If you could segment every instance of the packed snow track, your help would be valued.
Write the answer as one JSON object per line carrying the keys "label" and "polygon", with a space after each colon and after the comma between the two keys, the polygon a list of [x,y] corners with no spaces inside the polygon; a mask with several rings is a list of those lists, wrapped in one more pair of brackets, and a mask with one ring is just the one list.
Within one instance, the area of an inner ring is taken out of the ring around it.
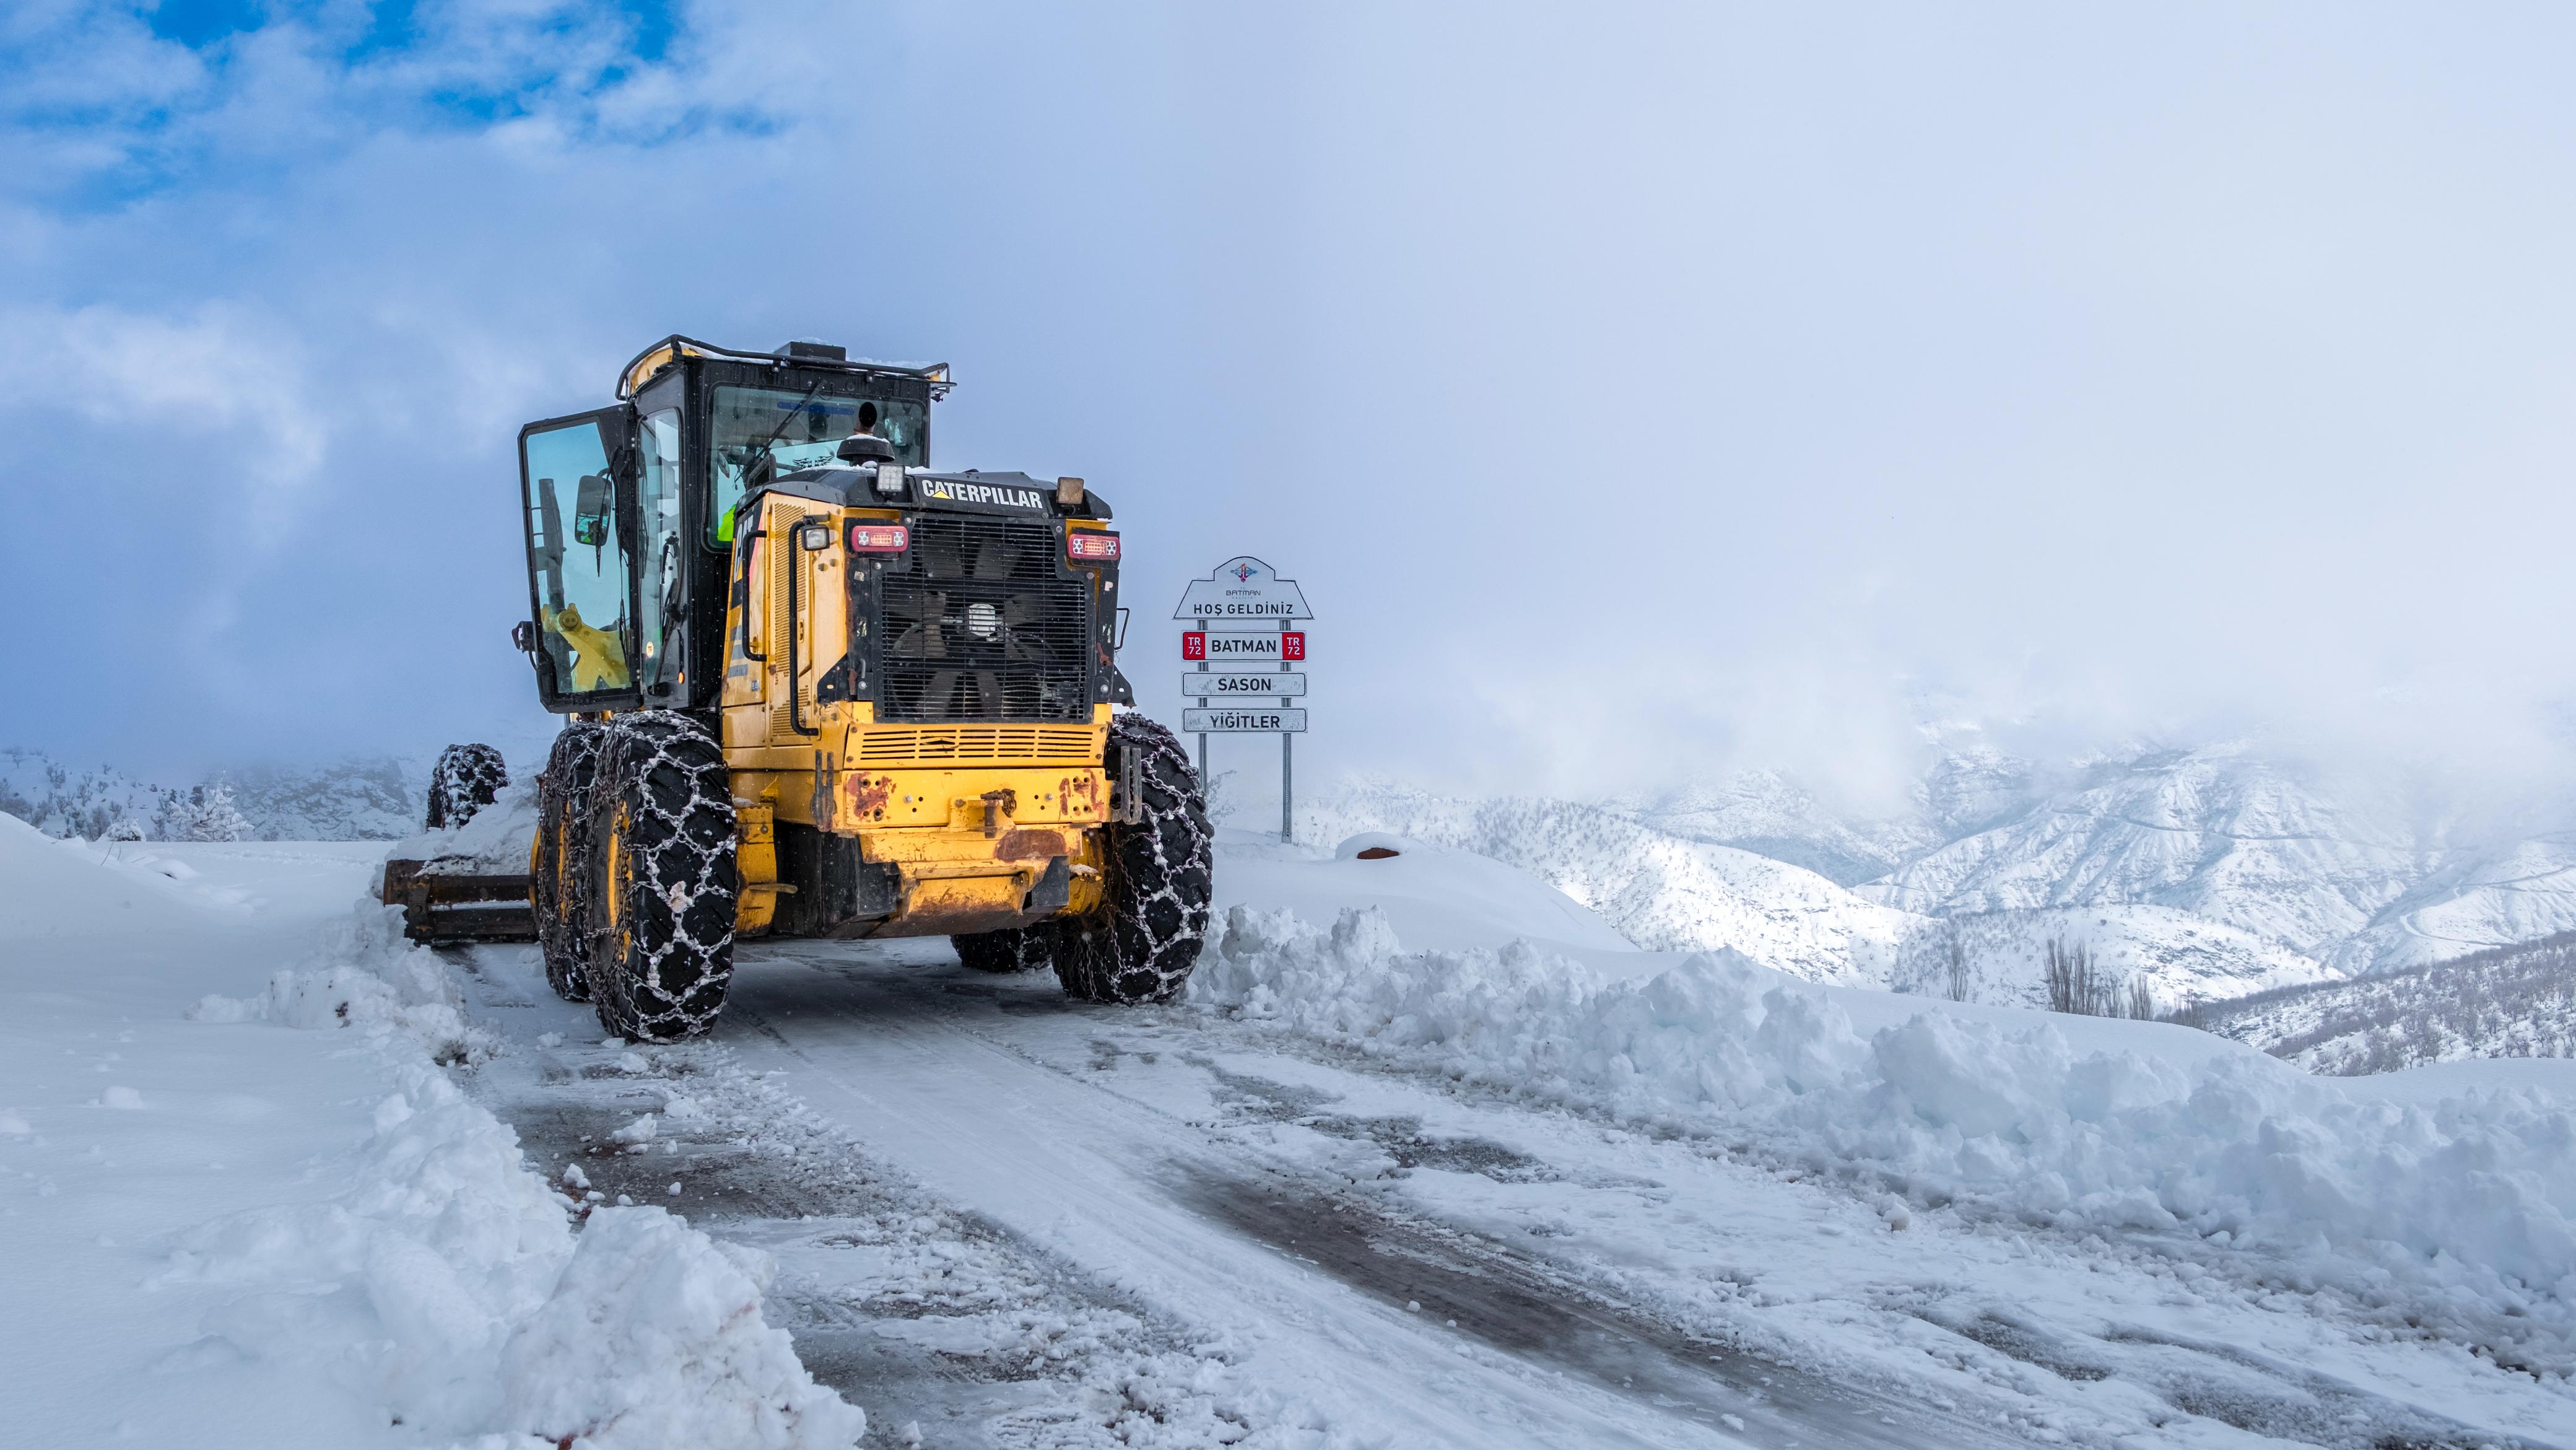
{"label": "packed snow track", "polygon": [[23,1312],[0,1320],[9,1402],[31,1443],[825,1448],[866,1447],[1965,1446],[2576,1448],[2576,1064],[2448,1063],[2354,1082],[2313,1078],[2239,1044],[2166,1024],[2076,1019],[1800,982],[1731,954],[1641,953],[1576,902],[1495,861],[1414,843],[1372,862],[1227,842],[1217,873],[1222,929],[1181,1002],[1135,1009],[1070,1002],[1049,974],[972,972],[940,942],[743,944],[731,1004],[704,1039],[630,1046],[548,988],[533,948],[417,949],[367,890],[374,847],[62,843],[0,820],[0,1236]]}
{"label": "packed snow track", "polygon": [[1721,1143],[1523,1103],[1249,1027],[1200,1008],[1117,1009],[1068,1002],[1047,975],[967,972],[940,942],[745,944],[727,1012],[708,1041],[658,1050],[601,1042],[581,1010],[552,1000],[528,951],[484,948],[472,958],[476,1014],[523,1046],[478,1070],[482,1091],[548,1172],[571,1163],[591,1192],[667,1204],[710,1232],[762,1246],[782,1262],[773,1317],[793,1330],[810,1369],[871,1412],[872,1443],[944,1445],[1966,1446],[2017,1443],[2506,1447],[2569,1445],[2566,1398],[2438,1347],[2371,1342],[2260,1283],[2233,1284],[2172,1254],[1903,1205],[1866,1182],[1751,1162]]}

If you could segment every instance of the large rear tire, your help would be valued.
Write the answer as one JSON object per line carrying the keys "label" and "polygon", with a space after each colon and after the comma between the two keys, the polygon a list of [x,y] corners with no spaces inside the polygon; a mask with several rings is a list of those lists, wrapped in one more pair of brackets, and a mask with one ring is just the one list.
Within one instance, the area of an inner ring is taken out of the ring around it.
{"label": "large rear tire", "polygon": [[1047,922],[1026,929],[1006,929],[949,938],[961,961],[968,969],[999,974],[1035,970],[1052,965],[1056,922]]}
{"label": "large rear tire", "polygon": [[549,984],[565,1001],[586,1002],[591,996],[582,972],[588,949],[587,858],[590,800],[606,729],[596,722],[569,722],[557,736],[538,784],[538,824],[531,857],[532,903],[539,946]]}
{"label": "large rear tire", "polygon": [[444,749],[434,767],[427,796],[426,825],[429,829],[459,828],[471,820],[481,807],[493,804],[499,790],[510,783],[506,765],[499,751],[487,744],[450,745]]}
{"label": "large rear tire", "polygon": [[1117,716],[1110,726],[1107,765],[1112,781],[1125,780],[1128,760],[1133,759],[1141,798],[1129,808],[1142,818],[1106,826],[1105,905],[1096,913],[1054,924],[1052,962],[1068,995],[1085,1000],[1120,1003],[1164,1002],[1181,990],[1201,951],[1210,915],[1213,831],[1207,819],[1200,782],[1176,736],[1150,718],[1131,712]]}
{"label": "large rear tire", "polygon": [[720,1012],[729,983],[739,884],[735,820],[727,768],[718,743],[702,724],[678,711],[648,711],[616,717],[607,726],[591,801],[590,948],[584,974],[602,1025],[613,1035],[644,1041],[674,1041],[704,1032]]}

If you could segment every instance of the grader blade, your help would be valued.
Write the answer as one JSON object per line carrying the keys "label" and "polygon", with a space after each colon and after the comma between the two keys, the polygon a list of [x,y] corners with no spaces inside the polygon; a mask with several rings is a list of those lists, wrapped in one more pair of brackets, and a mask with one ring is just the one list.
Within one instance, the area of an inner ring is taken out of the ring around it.
{"label": "grader blade", "polygon": [[403,908],[406,938],[425,945],[440,946],[481,942],[504,943],[536,941],[532,900],[533,878],[526,874],[467,874],[442,871],[438,861],[387,860],[379,894],[385,904]]}

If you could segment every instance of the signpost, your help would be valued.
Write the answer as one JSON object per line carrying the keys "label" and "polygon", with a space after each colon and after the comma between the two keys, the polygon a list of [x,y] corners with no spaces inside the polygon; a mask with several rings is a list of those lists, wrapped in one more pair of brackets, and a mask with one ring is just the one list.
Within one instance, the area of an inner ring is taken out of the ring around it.
{"label": "signpost", "polygon": [[1199,772],[1206,779],[1208,734],[1278,734],[1282,748],[1282,842],[1293,840],[1293,735],[1307,730],[1306,711],[1289,703],[1306,695],[1306,676],[1301,672],[1280,672],[1277,667],[1305,662],[1306,632],[1290,626],[1313,617],[1298,586],[1258,559],[1240,555],[1219,566],[1208,578],[1192,580],[1174,617],[1195,626],[1183,634],[1183,659],[1198,669],[1183,676],[1183,696],[1211,702],[1207,707],[1184,709],[1183,732],[1196,734]]}
{"label": "signpost", "polygon": [[1306,711],[1301,708],[1199,708],[1184,710],[1184,731],[1195,733],[1303,733],[1306,729]]}
{"label": "signpost", "polygon": [[1284,697],[1302,697],[1306,692],[1306,676],[1301,673],[1231,673],[1185,674],[1182,678],[1182,694],[1188,697],[1229,699],[1254,696]]}

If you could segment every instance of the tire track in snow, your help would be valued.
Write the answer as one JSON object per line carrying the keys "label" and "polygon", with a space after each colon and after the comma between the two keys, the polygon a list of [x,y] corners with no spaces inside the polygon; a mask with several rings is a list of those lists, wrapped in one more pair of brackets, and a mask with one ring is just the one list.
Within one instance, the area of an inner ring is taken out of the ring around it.
{"label": "tire track in snow", "polygon": [[[773,955],[809,968],[791,976],[747,971],[738,978],[730,1021],[818,1069],[840,1065],[834,1046],[877,1048],[895,1034],[931,1043],[943,1076],[975,1083],[951,1101],[960,1132],[970,1135],[994,1113],[1017,1119],[1047,1101],[1057,1122],[1078,1121],[1099,1149],[1077,1177],[1109,1167],[1122,1198],[1143,1197],[1299,1265],[1375,1303],[1420,1356],[1454,1362],[1462,1338],[1641,1414],[1746,1443],[1868,1449],[1994,1444],[1995,1431],[1931,1406],[1817,1376],[1605,1298],[1569,1273],[1472,1232],[1403,1218],[1332,1179],[1284,1171],[1212,1133],[1208,1125],[1140,1101],[976,1025],[970,1004],[995,1007],[1021,1022],[1061,1017],[1091,1052],[1094,1028],[1136,1022],[1132,1014],[1099,1012],[1010,987],[883,970],[844,947],[825,953],[782,945]],[[846,1011],[817,1012],[816,979],[831,981]],[[864,1121],[851,1126],[876,1141]]]}

